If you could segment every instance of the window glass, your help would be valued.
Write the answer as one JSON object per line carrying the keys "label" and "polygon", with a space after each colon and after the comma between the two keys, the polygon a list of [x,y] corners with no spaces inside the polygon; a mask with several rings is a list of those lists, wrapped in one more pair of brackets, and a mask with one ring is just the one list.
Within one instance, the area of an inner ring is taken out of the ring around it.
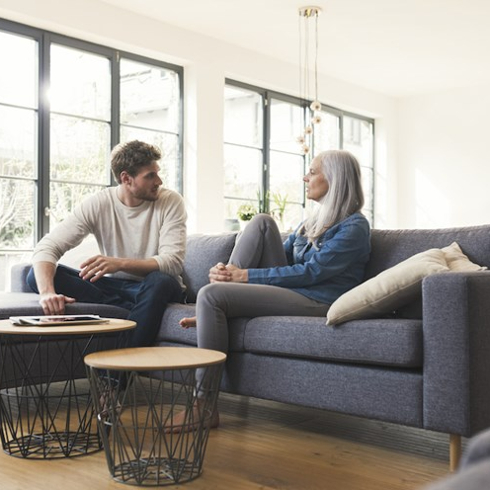
{"label": "window glass", "polygon": [[120,84],[121,98],[120,109],[121,124],[135,127],[151,129],[176,133],[179,131],[180,113],[180,98],[178,78],[178,74],[174,72],[161,67],[134,61],[129,59],[122,58],[120,65],[121,75]]}
{"label": "window glass", "polygon": [[110,185],[110,176],[108,166],[108,161],[110,149],[110,127],[108,123],[67,116],[53,115],[51,119],[51,157],[50,176],[51,180]]}
{"label": "window glass", "polygon": [[340,149],[340,117],[334,114],[324,111],[320,111],[321,122],[315,126],[314,149],[313,156],[323,151],[336,149]]}
{"label": "window glass", "polygon": [[262,151],[250,148],[236,147],[232,145],[225,145],[225,196],[251,200],[258,201],[258,197],[261,190]]}
{"label": "window glass", "polygon": [[33,108],[37,107],[37,79],[38,67],[37,44],[35,40],[5,32],[0,32],[0,63],[3,75],[0,76],[0,103]]}
{"label": "window glass", "polygon": [[37,154],[37,111],[9,107],[0,105],[0,175],[27,178],[35,178],[36,174]]}
{"label": "window glass", "polygon": [[0,271],[0,291],[7,290],[10,279],[10,267],[22,260],[27,260],[29,252],[34,247],[36,228],[36,188],[38,135],[37,117],[38,99],[38,43],[33,39],[7,32],[0,31],[0,65],[4,76],[0,75]]}
{"label": "window glass", "polygon": [[234,143],[257,148],[261,148],[263,144],[263,103],[262,96],[255,92],[227,85],[225,87],[224,118],[225,122],[224,127],[224,139],[225,143]]}
{"label": "window glass", "polygon": [[35,219],[35,187],[33,182],[16,179],[10,179],[0,178],[0,242],[2,249],[6,250],[17,249],[29,249],[33,247],[34,243]]}
{"label": "window glass", "polygon": [[111,83],[110,62],[106,57],[60,45],[55,44],[51,45],[51,61],[50,100],[51,110],[60,113],[87,117],[109,121],[111,104],[110,94],[111,90]]}
{"label": "window glass", "polygon": [[373,124],[370,122],[362,119],[358,119],[350,116],[345,116],[343,122],[343,143],[344,149],[351,151],[356,157],[362,166],[373,167]]}
{"label": "window glass", "polygon": [[272,98],[271,101],[271,116],[270,139],[270,148],[273,150],[280,150],[300,154],[300,146],[296,140],[298,136],[302,132],[304,123],[304,109],[298,105]]}
{"label": "window glass", "polygon": [[269,186],[271,194],[279,194],[287,198],[288,201],[293,201],[299,204],[303,202],[304,187],[303,178],[305,172],[304,165],[304,159],[302,156],[270,151],[270,179]]}

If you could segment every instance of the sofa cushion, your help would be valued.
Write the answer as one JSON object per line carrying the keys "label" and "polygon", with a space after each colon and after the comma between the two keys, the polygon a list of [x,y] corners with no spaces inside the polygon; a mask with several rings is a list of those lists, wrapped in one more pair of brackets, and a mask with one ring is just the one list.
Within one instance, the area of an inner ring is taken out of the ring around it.
{"label": "sofa cushion", "polygon": [[[335,362],[358,363],[416,368],[422,365],[422,322],[418,320],[409,320],[393,319],[353,321],[338,329],[326,329],[323,317],[301,317],[273,316],[252,318],[234,318],[229,321],[229,352],[250,352],[256,354],[309,359],[327,360]],[[181,318],[195,314],[195,305],[170,304],[165,312],[157,339],[157,343],[197,346],[196,328],[182,329],[178,323]]]}
{"label": "sofa cushion", "polygon": [[[318,317],[279,317],[260,317],[251,319],[247,322],[244,334],[244,349],[249,352],[260,354],[293,357],[345,363],[384,365],[407,368],[417,368],[422,366],[423,351],[422,344],[422,324],[421,320],[380,319],[353,321],[338,329],[325,329],[324,320]],[[230,330],[230,336],[243,334],[239,330],[235,331]]]}
{"label": "sofa cushion", "polygon": [[450,271],[446,264],[444,252],[439,249],[431,249],[415,255],[391,268],[384,271],[375,277],[368,280],[339,297],[331,306],[327,314],[327,325],[334,325],[354,319],[369,318],[380,316],[393,311],[405,304],[409,304],[421,295],[421,285],[423,278],[431,274]]}
{"label": "sofa cushion", "polygon": [[210,268],[219,262],[227,263],[233,249],[235,243],[236,233],[227,233],[218,235],[190,235],[187,240],[186,254],[184,263],[183,280],[187,288],[187,301],[194,304],[198,292],[200,288],[209,283],[208,273]]}

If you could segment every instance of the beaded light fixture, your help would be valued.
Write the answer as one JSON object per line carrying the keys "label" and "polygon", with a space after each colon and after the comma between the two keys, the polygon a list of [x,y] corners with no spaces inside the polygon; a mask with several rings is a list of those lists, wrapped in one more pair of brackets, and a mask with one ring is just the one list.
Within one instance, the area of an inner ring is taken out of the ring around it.
{"label": "beaded light fixture", "polygon": [[[321,104],[318,99],[318,18],[322,10],[320,7],[313,6],[299,7],[299,84],[300,97],[304,100],[311,100],[311,94],[315,98],[309,107],[314,114],[297,139],[304,154],[310,153],[312,136],[315,126],[321,123]],[[309,78],[313,70],[313,81]],[[313,83],[313,92],[309,91]],[[314,27],[311,33],[310,27]]]}

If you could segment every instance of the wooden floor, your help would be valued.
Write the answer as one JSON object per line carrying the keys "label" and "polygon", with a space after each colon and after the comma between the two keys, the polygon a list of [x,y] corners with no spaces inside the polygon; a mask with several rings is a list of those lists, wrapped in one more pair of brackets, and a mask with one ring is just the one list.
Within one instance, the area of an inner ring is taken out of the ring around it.
{"label": "wooden floor", "polygon": [[[448,475],[448,436],[324,411],[253,399],[222,394],[219,403],[221,419],[221,428],[211,431],[202,476],[191,482],[169,488],[196,490],[265,490],[270,489],[313,490],[396,490],[421,489],[427,484]],[[112,480],[107,470],[104,452],[82,457],[57,460],[23,460],[0,452],[0,489],[5,490],[106,490],[132,488]]]}

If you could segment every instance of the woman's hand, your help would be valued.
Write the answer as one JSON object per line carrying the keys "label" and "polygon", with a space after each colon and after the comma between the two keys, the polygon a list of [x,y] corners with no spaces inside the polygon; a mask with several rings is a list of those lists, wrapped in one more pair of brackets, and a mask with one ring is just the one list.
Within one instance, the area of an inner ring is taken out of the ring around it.
{"label": "woman's hand", "polygon": [[241,269],[229,263],[226,267],[227,271],[231,274],[231,282],[247,283],[248,281],[248,270],[246,269]]}
{"label": "woman's hand", "polygon": [[210,269],[209,274],[209,279],[211,283],[218,282],[239,282],[244,283],[248,282],[248,269],[240,269],[235,266],[230,264],[225,266],[224,264],[220,262]]}

